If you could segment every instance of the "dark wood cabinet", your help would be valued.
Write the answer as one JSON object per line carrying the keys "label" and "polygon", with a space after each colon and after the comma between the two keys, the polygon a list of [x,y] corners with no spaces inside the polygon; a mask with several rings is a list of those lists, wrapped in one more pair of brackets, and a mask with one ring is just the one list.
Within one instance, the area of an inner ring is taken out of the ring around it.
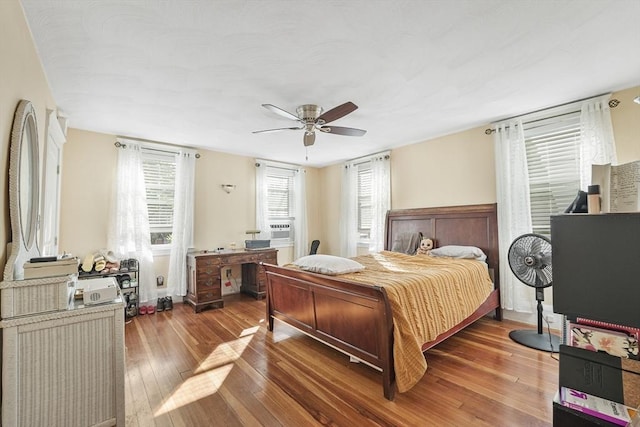
{"label": "dark wood cabinet", "polygon": [[224,268],[236,265],[242,265],[242,284],[240,290],[257,298],[264,298],[266,291],[266,276],[260,263],[277,264],[277,249],[264,249],[252,251],[208,252],[203,251],[191,253],[187,255],[188,284],[185,302],[193,306],[196,313],[208,307],[224,307],[224,302],[222,296],[221,279]]}

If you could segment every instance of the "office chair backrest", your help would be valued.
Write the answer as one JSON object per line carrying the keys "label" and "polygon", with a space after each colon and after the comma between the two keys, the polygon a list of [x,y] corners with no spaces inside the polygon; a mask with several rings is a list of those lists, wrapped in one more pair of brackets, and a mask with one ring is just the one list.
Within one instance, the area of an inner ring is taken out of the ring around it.
{"label": "office chair backrest", "polygon": [[313,240],[311,244],[310,255],[312,255],[316,254],[319,246],[320,242],[319,240]]}

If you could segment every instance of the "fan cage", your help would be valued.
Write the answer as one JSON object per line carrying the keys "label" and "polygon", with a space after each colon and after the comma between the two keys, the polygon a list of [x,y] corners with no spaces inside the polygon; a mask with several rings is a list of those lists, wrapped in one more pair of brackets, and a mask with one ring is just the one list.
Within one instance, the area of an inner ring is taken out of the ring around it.
{"label": "fan cage", "polygon": [[511,245],[508,252],[508,262],[512,272],[521,282],[529,286],[537,288],[545,288],[552,285],[551,243],[551,241],[545,236],[532,233],[527,233],[516,238]]}

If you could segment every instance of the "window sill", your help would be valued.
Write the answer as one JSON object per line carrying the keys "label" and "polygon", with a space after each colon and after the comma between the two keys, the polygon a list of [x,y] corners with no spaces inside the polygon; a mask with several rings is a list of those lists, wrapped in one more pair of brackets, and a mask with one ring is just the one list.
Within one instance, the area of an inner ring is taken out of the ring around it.
{"label": "window sill", "polygon": [[161,245],[153,246],[152,244],[152,256],[154,257],[169,256],[171,251],[171,245]]}
{"label": "window sill", "polygon": [[291,242],[279,242],[272,240],[271,241],[270,247],[276,248],[293,247],[295,243]]}

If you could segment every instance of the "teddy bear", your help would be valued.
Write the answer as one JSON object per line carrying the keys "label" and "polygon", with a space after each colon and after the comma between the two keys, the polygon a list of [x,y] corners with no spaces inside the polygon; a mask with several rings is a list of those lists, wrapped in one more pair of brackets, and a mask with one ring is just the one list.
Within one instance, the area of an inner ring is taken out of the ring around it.
{"label": "teddy bear", "polygon": [[417,255],[430,255],[431,248],[432,250],[434,246],[434,242],[432,239],[428,238],[423,238],[421,241],[419,246],[416,252]]}

